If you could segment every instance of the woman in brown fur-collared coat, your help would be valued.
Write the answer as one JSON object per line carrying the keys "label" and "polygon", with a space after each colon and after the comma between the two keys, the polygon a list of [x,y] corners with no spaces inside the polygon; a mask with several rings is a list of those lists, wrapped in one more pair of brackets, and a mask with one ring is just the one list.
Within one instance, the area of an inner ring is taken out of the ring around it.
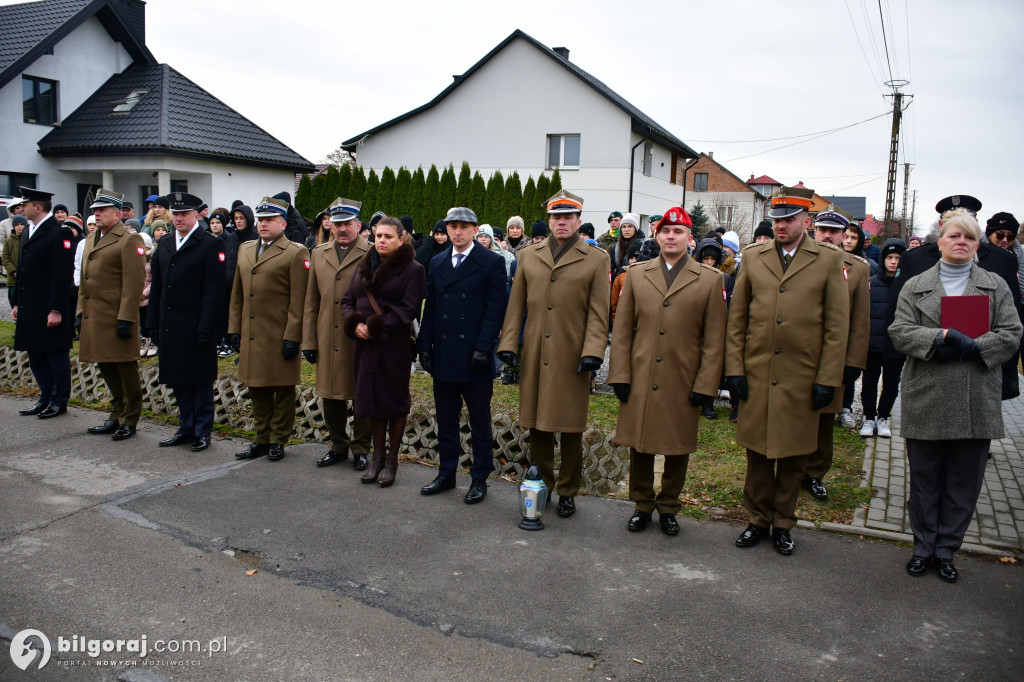
{"label": "woman in brown fur-collared coat", "polygon": [[[374,453],[370,468],[360,480],[365,483],[380,482],[381,488],[393,485],[397,471],[398,454],[411,404],[409,384],[412,355],[411,325],[419,316],[425,289],[425,275],[423,267],[415,261],[415,249],[405,241],[405,229],[397,219],[385,217],[376,224],[373,248],[363,259],[341,303],[346,334],[355,340],[354,359],[355,388],[354,411],[356,418],[370,418]],[[390,436],[390,446],[385,456],[385,435]]]}

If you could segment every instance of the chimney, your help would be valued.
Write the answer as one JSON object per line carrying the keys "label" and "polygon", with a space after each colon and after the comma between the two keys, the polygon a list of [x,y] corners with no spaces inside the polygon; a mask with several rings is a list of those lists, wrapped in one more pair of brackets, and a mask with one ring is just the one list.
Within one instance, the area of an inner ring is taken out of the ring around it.
{"label": "chimney", "polygon": [[569,49],[565,47],[554,47],[553,50],[559,56],[566,61],[569,61]]}
{"label": "chimney", "polygon": [[710,151],[706,153],[709,159],[713,160],[713,151]]}

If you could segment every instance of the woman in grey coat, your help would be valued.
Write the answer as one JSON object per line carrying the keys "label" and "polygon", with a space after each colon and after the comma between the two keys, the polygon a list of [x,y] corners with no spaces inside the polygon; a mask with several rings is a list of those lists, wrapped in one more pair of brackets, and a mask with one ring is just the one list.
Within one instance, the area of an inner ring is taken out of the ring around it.
{"label": "woman in grey coat", "polygon": [[[1004,436],[1001,406],[1001,364],[1015,354],[1023,331],[1007,284],[1000,278],[978,267],[974,260],[982,234],[975,217],[960,209],[943,214],[938,239],[941,261],[931,269],[909,280],[900,292],[895,320],[888,330],[895,348],[908,357],[901,384],[902,419],[899,434],[906,439],[911,481],[909,515],[914,537],[913,556],[906,568],[910,576],[923,576],[934,559],[941,579],[953,583],[959,575],[952,561],[954,552],[961,546],[982,486],[990,441]],[[954,328],[942,328],[941,304],[943,296],[988,296],[989,300],[989,330],[973,338]]]}

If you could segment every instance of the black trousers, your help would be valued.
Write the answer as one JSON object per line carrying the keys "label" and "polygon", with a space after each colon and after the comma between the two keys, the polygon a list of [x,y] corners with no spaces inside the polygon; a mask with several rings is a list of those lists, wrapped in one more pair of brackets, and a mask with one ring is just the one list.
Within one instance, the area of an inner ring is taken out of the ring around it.
{"label": "black trousers", "polygon": [[[856,378],[846,383],[844,380],[842,408],[847,408],[852,409],[855,392],[855,384]],[[858,370],[858,377],[862,371]]]}
{"label": "black trousers", "polygon": [[982,439],[943,441],[931,441],[907,439],[906,443],[910,474],[910,494],[908,509],[914,540],[914,554],[928,558],[951,559],[961,544],[974,512],[984,479],[990,440]]}
{"label": "black trousers", "polygon": [[195,436],[211,436],[215,416],[213,383],[199,383],[197,384],[171,384],[179,410],[179,426],[178,433]]}
{"label": "black trousers", "polygon": [[472,439],[473,461],[470,471],[472,479],[486,479],[493,470],[493,435],[490,408],[494,383],[490,380],[466,382],[447,382],[434,379],[433,390],[438,428],[440,475],[451,478],[455,475],[462,452],[459,421],[463,401],[468,411]]}
{"label": "black trousers", "polygon": [[[877,417],[889,419],[899,391],[899,385],[904,361],[900,359],[885,360],[882,351],[869,351],[862,384],[861,401],[863,406],[865,419],[873,420]],[[876,404],[878,382],[880,375],[882,379],[882,389],[880,398]]]}
{"label": "black trousers", "polygon": [[40,389],[39,403],[61,406],[66,406],[70,397],[71,389],[71,373],[69,351],[27,351],[31,371]]}

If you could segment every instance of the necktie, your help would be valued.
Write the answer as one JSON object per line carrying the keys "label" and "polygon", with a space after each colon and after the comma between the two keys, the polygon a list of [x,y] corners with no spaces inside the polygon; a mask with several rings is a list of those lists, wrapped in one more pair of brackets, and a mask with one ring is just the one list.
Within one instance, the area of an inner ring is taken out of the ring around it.
{"label": "necktie", "polygon": [[459,253],[455,255],[456,260],[456,264],[455,266],[456,268],[460,266],[463,260],[466,256],[466,254],[460,253]]}
{"label": "necktie", "polygon": [[784,273],[788,268],[792,259],[792,255],[788,254],[783,254],[783,265]]}
{"label": "necktie", "polygon": [[257,254],[257,261],[261,257],[264,252],[269,246],[270,244],[261,241],[260,249],[259,250]]}

